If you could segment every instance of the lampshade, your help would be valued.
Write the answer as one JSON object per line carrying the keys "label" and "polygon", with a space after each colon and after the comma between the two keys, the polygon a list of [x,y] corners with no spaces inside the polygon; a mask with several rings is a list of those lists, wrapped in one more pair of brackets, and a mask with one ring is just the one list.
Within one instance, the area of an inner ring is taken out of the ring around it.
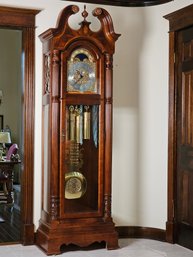
{"label": "lampshade", "polygon": [[0,143],[4,144],[7,143],[11,143],[11,139],[10,134],[9,132],[0,132]]}

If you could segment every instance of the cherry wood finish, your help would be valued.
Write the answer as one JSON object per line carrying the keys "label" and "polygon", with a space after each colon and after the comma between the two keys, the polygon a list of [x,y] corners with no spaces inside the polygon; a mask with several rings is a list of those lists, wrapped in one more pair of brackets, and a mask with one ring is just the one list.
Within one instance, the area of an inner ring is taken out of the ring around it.
{"label": "cherry wood finish", "polygon": [[23,72],[24,77],[23,86],[24,90],[23,101],[23,123],[24,149],[23,147],[24,154],[21,167],[22,171],[21,182],[22,201],[21,212],[21,242],[25,245],[34,243],[34,235],[33,212],[33,193],[34,161],[34,92],[35,88],[34,81],[34,66],[35,62],[34,55],[35,27],[35,15],[39,13],[39,10],[26,9],[12,8],[0,6],[0,26],[2,27],[21,30],[22,32],[22,48],[24,56],[24,68]]}
{"label": "cherry wood finish", "polygon": [[[40,222],[36,237],[36,243],[48,254],[57,254],[61,252],[61,247],[73,244],[81,247],[85,247],[97,242],[106,242],[107,249],[114,249],[118,247],[118,236],[113,223],[111,215],[111,179],[112,145],[112,77],[113,63],[112,58],[115,48],[115,42],[120,36],[114,32],[112,20],[108,12],[102,8],[98,8],[93,11],[93,15],[97,17],[101,23],[101,29],[97,32],[91,31],[89,27],[90,23],[86,19],[87,13],[85,9],[82,15],[84,18],[78,30],[74,30],[68,25],[68,20],[71,15],[76,14],[79,10],[78,6],[70,5],[65,8],[60,14],[56,28],[45,31],[40,37],[43,44],[44,73],[43,96],[43,145],[47,144],[43,151],[42,212]],[[65,167],[64,158],[68,142],[64,139],[64,135],[66,120],[66,106],[74,104],[100,105],[99,142],[99,149],[96,151],[95,147],[88,141],[84,145],[84,153],[87,153],[86,161],[87,167],[83,166],[87,180],[87,192],[83,198],[72,200],[65,199],[64,194],[64,190],[65,172],[68,172]],[[97,64],[98,84],[99,90],[95,93],[69,93],[66,88],[67,78],[67,61],[73,51],[80,48],[84,48],[92,53]],[[89,175],[90,166],[92,167],[92,171]],[[89,153],[92,152],[93,156]]]}
{"label": "cherry wood finish", "polygon": [[193,27],[193,20],[192,16],[193,12],[193,5],[191,5],[164,17],[170,21],[170,52],[169,65],[170,69],[169,74],[169,121],[168,154],[168,219],[166,225],[166,240],[169,242],[176,242],[192,249],[193,228],[192,203],[192,172],[192,148],[193,144],[192,139],[193,132],[192,130],[193,124],[192,101],[192,73],[193,61],[192,57]]}
{"label": "cherry wood finish", "polygon": [[169,30],[170,32],[174,32],[187,27],[193,24],[192,9],[193,8],[191,4],[190,6],[186,7],[183,8],[174,12],[164,16],[164,18],[168,19],[169,21]]}
{"label": "cherry wood finish", "polygon": [[89,0],[85,1],[79,0],[75,0],[75,2],[83,2],[97,4],[111,5],[116,6],[135,7],[146,6],[150,6],[162,4],[172,1],[174,0],[112,0],[114,1],[108,0]]}

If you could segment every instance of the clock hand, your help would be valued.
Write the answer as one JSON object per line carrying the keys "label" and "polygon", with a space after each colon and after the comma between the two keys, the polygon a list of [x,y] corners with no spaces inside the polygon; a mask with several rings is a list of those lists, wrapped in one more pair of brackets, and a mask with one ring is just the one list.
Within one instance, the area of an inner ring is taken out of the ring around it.
{"label": "clock hand", "polygon": [[77,72],[79,77],[77,78],[79,79],[75,80],[74,85],[76,84],[84,77],[81,72],[77,70],[76,72]]}

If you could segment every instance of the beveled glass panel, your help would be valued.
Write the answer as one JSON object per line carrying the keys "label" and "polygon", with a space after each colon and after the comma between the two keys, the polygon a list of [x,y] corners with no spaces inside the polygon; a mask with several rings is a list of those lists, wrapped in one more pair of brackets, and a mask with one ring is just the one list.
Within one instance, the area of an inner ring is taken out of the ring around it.
{"label": "beveled glass panel", "polygon": [[[43,209],[46,211],[48,211],[48,176],[48,172],[49,164],[48,166],[49,156],[48,138],[49,137],[48,133],[48,129],[44,129],[43,138],[44,147],[43,150]],[[44,115],[43,126],[44,128],[48,128],[49,126],[49,105],[45,105],[44,108]]]}

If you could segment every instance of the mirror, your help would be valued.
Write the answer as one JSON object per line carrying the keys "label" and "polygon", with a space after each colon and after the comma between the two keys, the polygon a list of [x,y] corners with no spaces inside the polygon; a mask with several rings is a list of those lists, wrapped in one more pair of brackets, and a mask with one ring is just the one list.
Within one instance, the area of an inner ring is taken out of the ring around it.
{"label": "mirror", "polygon": [[[6,152],[4,154],[3,158],[6,158],[6,153],[11,146],[15,144],[19,146],[19,152],[22,153],[23,147],[22,109],[23,107],[22,103],[23,95],[22,66],[22,30],[0,28],[0,57],[0,89],[1,95],[0,112],[3,122],[1,125],[2,135],[9,135],[9,139],[5,145]],[[13,176],[13,182],[10,187],[8,181],[4,182],[0,179],[0,210],[1,224],[1,231],[3,231],[3,235],[0,234],[0,242],[3,238],[3,242],[20,241],[21,209],[20,202],[21,204],[21,166],[19,162],[13,166],[13,170],[10,176]],[[12,166],[8,165],[3,168],[5,171]],[[0,168],[2,168],[1,164]]]}
{"label": "mirror", "polygon": [[[20,102],[17,110],[10,110],[15,111],[16,115],[22,113],[21,123],[16,122],[22,126],[16,130],[20,131],[20,139],[17,139],[16,132],[13,132],[13,136],[14,140],[20,140],[20,144],[22,152],[21,157],[22,160],[21,165],[21,191],[22,199],[20,207],[21,211],[20,237],[20,241],[22,244],[29,245],[34,243],[34,235],[33,212],[33,180],[34,172],[33,168],[34,162],[34,92],[35,88],[34,81],[34,52],[35,48],[34,44],[35,38],[35,16],[40,10],[25,9],[5,7],[0,7],[0,29],[10,29],[18,31],[21,33],[21,46],[22,52],[21,57],[22,71],[18,77],[22,74],[21,78],[22,80],[22,97],[18,96]],[[5,116],[4,124],[12,127],[7,114]],[[8,58],[5,58],[4,65],[6,64]],[[2,96],[4,99],[4,93],[2,89]],[[16,93],[12,93],[14,98]],[[9,243],[11,242],[7,241],[5,242]],[[0,86],[1,88],[1,81]],[[1,221],[0,226],[1,228]]]}
{"label": "mirror", "polygon": [[0,113],[3,117],[3,130],[11,132],[10,133],[12,143],[16,143],[21,146],[22,140],[22,96],[23,92],[22,71],[22,32],[19,30],[8,29],[0,28],[0,47],[1,51],[0,66],[0,90],[2,93],[2,98],[0,106]]}

